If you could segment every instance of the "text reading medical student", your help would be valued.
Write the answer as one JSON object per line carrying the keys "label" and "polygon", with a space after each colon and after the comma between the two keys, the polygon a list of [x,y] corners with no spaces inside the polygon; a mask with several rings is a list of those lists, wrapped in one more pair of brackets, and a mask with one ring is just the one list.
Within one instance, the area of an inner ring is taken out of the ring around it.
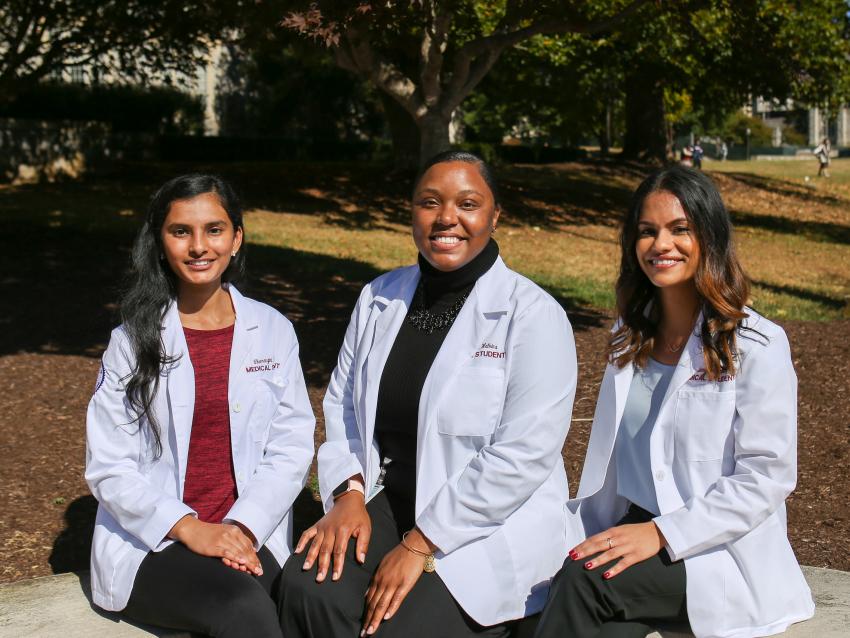
{"label": "text reading medical student", "polygon": [[145,222],[133,248],[133,281],[121,304],[122,324],[113,332],[88,411],[86,480],[99,503],[92,549],[91,568],[94,603],[108,610],[121,610],[133,620],[220,637],[281,636],[272,588],[291,549],[290,507],[303,486],[313,451],[314,423],[299,362],[297,340],[290,322],[272,308],[241,296],[231,282],[244,270],[242,212],[232,189],[217,177],[189,174],[169,181],[152,197]]}
{"label": "text reading medical student", "polygon": [[715,186],[702,172],[675,165],[654,173],[641,184],[627,213],[621,233],[621,267],[617,287],[618,324],[609,341],[609,364],[602,382],[577,499],[568,504],[587,539],[573,548],[554,582],[536,635],[540,638],[644,637],[657,621],[688,621],[697,638],[746,638],[774,634],[813,614],[812,597],[787,539],[785,501],[796,483],[796,381],[786,336],[780,328],[746,306],[750,288],[734,251],[729,217]]}
{"label": "text reading medical student", "polygon": [[567,482],[561,452],[569,425],[576,381],[574,339],[565,312],[548,294],[504,265],[492,237],[500,212],[497,187],[486,164],[471,154],[449,152],[432,159],[415,184],[412,206],[412,235],[419,254],[419,264],[387,273],[366,286],[356,304],[323,405],[328,439],[318,453],[320,489],[327,515],[305,532],[283,570],[281,620],[286,638],[371,635],[407,637],[508,636],[507,622],[539,611],[546,598],[549,580],[558,569],[564,547],[579,540],[566,537]]}

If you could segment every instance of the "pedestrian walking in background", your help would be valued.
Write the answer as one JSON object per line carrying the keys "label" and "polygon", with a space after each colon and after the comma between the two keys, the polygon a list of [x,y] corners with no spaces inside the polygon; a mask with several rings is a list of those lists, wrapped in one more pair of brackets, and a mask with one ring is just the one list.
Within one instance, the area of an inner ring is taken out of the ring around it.
{"label": "pedestrian walking in background", "polygon": [[700,144],[700,140],[697,139],[693,147],[692,155],[692,159],[693,167],[697,169],[701,170],[702,166],[702,160],[704,155],[704,151]]}
{"label": "pedestrian walking in background", "polygon": [[819,165],[818,176],[830,177],[828,171],[830,160],[830,153],[831,147],[829,138],[825,137],[822,141],[820,145],[813,149],[813,153],[819,161]]}

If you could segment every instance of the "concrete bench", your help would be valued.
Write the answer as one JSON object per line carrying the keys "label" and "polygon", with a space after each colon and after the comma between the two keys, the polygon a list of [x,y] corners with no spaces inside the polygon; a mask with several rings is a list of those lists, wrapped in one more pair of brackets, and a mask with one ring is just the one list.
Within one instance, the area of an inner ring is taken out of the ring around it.
{"label": "concrete bench", "polygon": [[[36,637],[41,638],[137,638],[145,636],[160,636],[170,638],[191,638],[187,633],[134,625],[114,614],[102,611],[92,606],[88,572],[64,574],[0,585],[0,638]],[[793,626],[783,636],[789,638],[846,638],[850,633],[850,573],[820,568],[804,567],[804,572],[814,594],[817,610],[814,619]],[[650,635],[654,638],[691,638],[691,634],[666,630]]]}

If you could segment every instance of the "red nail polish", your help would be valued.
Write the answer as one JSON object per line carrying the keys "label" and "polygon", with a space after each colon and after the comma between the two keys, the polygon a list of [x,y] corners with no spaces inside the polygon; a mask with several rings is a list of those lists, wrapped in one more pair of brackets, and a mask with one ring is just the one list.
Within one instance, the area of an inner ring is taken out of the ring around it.
{"label": "red nail polish", "polygon": [[590,562],[586,562],[584,565],[585,568],[589,569],[592,567],[593,563],[589,561]]}
{"label": "red nail polish", "polygon": [[611,574],[610,572],[606,572],[603,574],[603,578],[605,579],[609,579],[611,578]]}
{"label": "red nail polish", "polygon": [[576,560],[578,557],[578,553],[574,550],[570,550],[569,555],[570,558],[574,560]]}

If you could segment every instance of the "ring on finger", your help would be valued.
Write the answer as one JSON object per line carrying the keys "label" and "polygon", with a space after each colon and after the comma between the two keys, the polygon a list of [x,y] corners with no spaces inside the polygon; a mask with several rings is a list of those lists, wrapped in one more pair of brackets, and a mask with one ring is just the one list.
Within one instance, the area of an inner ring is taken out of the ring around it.
{"label": "ring on finger", "polygon": [[613,548],[613,543],[611,538],[609,537],[605,539],[608,545],[608,548],[609,550]]}

